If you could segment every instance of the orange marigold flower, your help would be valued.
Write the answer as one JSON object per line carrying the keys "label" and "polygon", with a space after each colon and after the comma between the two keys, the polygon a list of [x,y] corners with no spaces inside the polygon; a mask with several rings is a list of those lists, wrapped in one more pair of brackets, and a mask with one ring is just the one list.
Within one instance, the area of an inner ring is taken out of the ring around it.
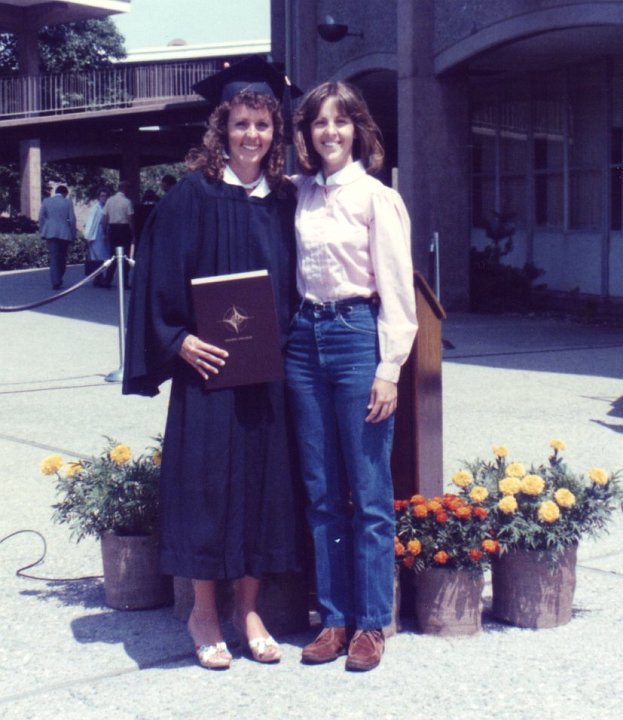
{"label": "orange marigold flower", "polygon": [[490,554],[494,554],[500,551],[500,543],[496,540],[490,539],[486,539],[482,541],[482,546],[485,551]]}
{"label": "orange marigold flower", "polygon": [[411,504],[416,505],[422,504],[426,503],[426,500],[424,496],[420,494],[416,494],[411,497],[410,502]]}
{"label": "orange marigold flower", "polygon": [[433,559],[437,564],[443,565],[447,563],[449,559],[449,556],[447,552],[443,550],[441,550],[434,554]]}
{"label": "orange marigold flower", "polygon": [[407,550],[411,555],[416,556],[420,554],[422,549],[421,543],[418,539],[414,539],[409,541],[407,545]]}
{"label": "orange marigold flower", "polygon": [[457,508],[454,512],[455,517],[462,520],[469,519],[472,514],[472,509],[468,506],[464,506]]}
{"label": "orange marigold flower", "polygon": [[408,506],[409,502],[406,500],[395,500],[394,503],[394,511],[398,511],[402,510]]}
{"label": "orange marigold flower", "polygon": [[403,558],[402,563],[403,566],[408,568],[412,568],[415,562],[415,558],[412,556],[407,556]]}
{"label": "orange marigold flower", "polygon": [[398,557],[402,557],[405,553],[405,548],[401,541],[396,537],[394,541],[394,547],[395,555]]}
{"label": "orange marigold flower", "polygon": [[429,500],[426,506],[430,512],[436,512],[441,509],[442,509],[442,502],[436,499],[431,499],[433,500]]}
{"label": "orange marigold flower", "polygon": [[476,506],[478,507],[473,508],[473,515],[478,519],[485,519],[487,518],[489,513],[488,510],[480,506]]}
{"label": "orange marigold flower", "polygon": [[440,510],[435,513],[435,518],[438,523],[443,524],[447,522],[448,520],[448,516],[446,512],[442,510]]}
{"label": "orange marigold flower", "polygon": [[468,555],[470,559],[476,562],[480,560],[481,559],[483,554],[480,550],[476,549],[473,549],[469,550]]}
{"label": "orange marigold flower", "polygon": [[454,511],[466,504],[465,503],[464,500],[458,497],[454,497],[446,500],[444,500],[444,505],[449,511]]}
{"label": "orange marigold flower", "polygon": [[414,506],[412,510],[412,514],[417,518],[422,518],[427,516],[428,512],[427,505],[423,504],[419,504]]}

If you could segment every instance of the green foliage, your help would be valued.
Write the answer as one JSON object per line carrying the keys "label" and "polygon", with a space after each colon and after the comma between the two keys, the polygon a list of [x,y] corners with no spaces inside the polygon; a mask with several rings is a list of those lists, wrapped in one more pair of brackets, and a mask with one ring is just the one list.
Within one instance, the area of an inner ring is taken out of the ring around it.
{"label": "green foliage", "polygon": [[42,182],[44,187],[48,187],[52,183],[61,183],[69,187],[74,198],[79,201],[84,201],[96,197],[98,189],[104,186],[110,190],[117,187],[119,179],[119,171],[91,165],[86,165],[78,163],[57,161],[44,164],[42,170]]}
{"label": "green foliage", "polygon": [[[0,271],[40,268],[49,267],[48,256],[46,243],[38,234],[0,234]],[[79,264],[85,262],[86,244],[80,240],[70,244],[67,260],[67,264]]]}
{"label": "green foliage", "polygon": [[141,197],[149,188],[161,196],[162,192],[160,183],[163,176],[169,174],[178,180],[188,171],[184,162],[174,163],[154,165],[142,168],[140,173],[141,183]]}
{"label": "green foliage", "polygon": [[396,561],[403,566],[418,572],[430,567],[460,568],[480,571],[489,565],[491,552],[497,549],[497,544],[491,542],[489,512],[478,502],[447,492],[443,497],[436,497],[429,500],[420,495],[415,495],[408,501],[396,501],[396,527],[395,550]]}
{"label": "green foliage", "polygon": [[472,312],[524,312],[531,309],[532,291],[545,285],[535,286],[535,280],[545,272],[529,262],[520,268],[502,263],[502,258],[512,252],[512,240],[508,237],[505,243],[500,240],[491,240],[490,244],[481,250],[471,247],[470,252],[470,299]]}
{"label": "green foliage", "polygon": [[493,211],[484,216],[482,224],[491,243],[481,250],[473,247],[470,250],[470,294],[471,310],[481,312],[504,312],[508,311],[523,312],[531,309],[532,292],[535,280],[544,273],[530,262],[520,268],[505,264],[502,260],[513,251],[513,236],[516,230],[516,215],[513,211],[504,213]]}
{"label": "green foliage", "polygon": [[[39,32],[40,71],[42,74],[76,72],[102,68],[110,65],[113,59],[123,59],[126,55],[123,38],[112,21],[108,19],[94,19],[44,27]],[[18,68],[17,63],[15,36],[8,33],[0,33],[0,75],[16,74]]]}
{"label": "green foliage", "polygon": [[500,543],[502,553],[512,549],[545,550],[561,551],[566,547],[577,542],[584,536],[596,536],[605,531],[613,514],[620,506],[623,493],[618,480],[619,473],[608,473],[599,467],[588,471],[588,478],[571,473],[558,451],[565,447],[561,441],[553,441],[553,452],[546,463],[531,467],[526,471],[521,463],[507,463],[505,454],[499,455],[491,462],[480,460],[466,464],[473,478],[473,486],[484,486],[489,493],[484,505],[489,509],[494,536]]}
{"label": "green foliage", "polygon": [[0,212],[4,212],[8,209],[19,207],[19,177],[16,163],[11,163],[4,165],[0,165]]}
{"label": "green foliage", "polygon": [[110,65],[112,59],[121,59],[125,57],[124,39],[110,18],[96,20],[92,19],[61,25],[54,25],[42,28],[39,34],[41,65],[42,72],[51,73],[76,72],[101,68]]}
{"label": "green foliage", "polygon": [[16,42],[14,34],[9,33],[0,33],[0,75],[12,75],[16,74],[18,69],[17,60]]}
{"label": "green foliage", "polygon": [[70,463],[65,467],[61,456],[50,456],[41,462],[41,472],[46,475],[56,475],[56,491],[61,500],[53,505],[55,522],[69,525],[71,536],[79,541],[86,536],[98,536],[107,529],[123,535],[150,534],[157,530],[159,518],[160,437],[157,437],[158,446],[151,449],[150,453],[133,458],[130,449],[109,438],[105,449],[97,458]]}

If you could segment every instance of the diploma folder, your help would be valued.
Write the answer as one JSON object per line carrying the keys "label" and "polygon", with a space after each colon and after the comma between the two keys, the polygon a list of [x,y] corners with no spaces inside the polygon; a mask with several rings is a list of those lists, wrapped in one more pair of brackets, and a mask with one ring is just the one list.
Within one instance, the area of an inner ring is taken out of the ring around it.
{"label": "diploma folder", "polygon": [[219,368],[219,375],[210,374],[205,387],[210,390],[223,389],[242,385],[271,382],[283,379],[284,373],[276,307],[271,279],[267,270],[195,278],[190,281],[199,339],[227,350],[229,357],[225,359],[225,365]]}

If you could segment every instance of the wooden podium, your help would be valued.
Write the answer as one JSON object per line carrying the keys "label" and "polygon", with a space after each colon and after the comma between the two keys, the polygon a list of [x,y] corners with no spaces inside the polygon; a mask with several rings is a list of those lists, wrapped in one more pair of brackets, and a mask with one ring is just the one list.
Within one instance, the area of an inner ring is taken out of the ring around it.
{"label": "wooden podium", "polygon": [[418,492],[428,497],[443,494],[442,382],[441,368],[442,358],[442,337],[441,322],[446,316],[444,309],[421,273],[415,272],[414,277],[418,329],[411,355],[402,369],[398,389],[398,401],[392,458],[392,468],[395,499],[407,499]]}

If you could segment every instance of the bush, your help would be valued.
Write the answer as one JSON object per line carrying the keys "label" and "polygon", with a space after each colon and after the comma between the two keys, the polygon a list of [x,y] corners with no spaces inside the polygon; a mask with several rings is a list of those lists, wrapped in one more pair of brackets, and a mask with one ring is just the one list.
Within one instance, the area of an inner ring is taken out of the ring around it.
{"label": "bush", "polygon": [[37,222],[23,215],[11,217],[0,217],[0,234],[23,233],[36,233],[38,229],[38,225]]}
{"label": "bush", "polygon": [[472,247],[470,251],[470,290],[471,310],[477,312],[524,312],[532,310],[533,300],[532,294],[534,289],[544,289],[545,285],[535,285],[535,280],[545,272],[529,262],[520,268],[504,264],[501,260],[511,249],[501,249],[495,240],[490,245],[481,250]]}
{"label": "bush", "polygon": [[470,252],[470,298],[472,311],[481,312],[525,312],[532,309],[532,290],[545,288],[545,285],[535,286],[533,282],[545,272],[531,263],[527,263],[521,268],[505,264],[501,260],[513,251],[513,236],[516,230],[516,214],[512,212],[501,212],[491,211],[482,218],[483,226],[490,241],[489,245],[481,250],[471,247]]}
{"label": "bush", "polygon": [[[18,270],[48,267],[48,254],[45,240],[42,240],[38,234],[0,234],[0,271]],[[81,238],[70,245],[67,260],[68,264],[84,263],[85,257],[85,244]]]}

